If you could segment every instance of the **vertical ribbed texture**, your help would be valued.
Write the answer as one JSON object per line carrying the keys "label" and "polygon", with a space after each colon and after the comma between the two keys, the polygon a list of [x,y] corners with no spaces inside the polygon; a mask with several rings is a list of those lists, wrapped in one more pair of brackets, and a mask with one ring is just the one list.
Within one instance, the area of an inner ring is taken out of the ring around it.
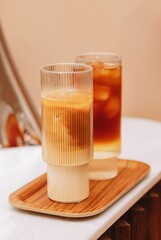
{"label": "vertical ribbed texture", "polygon": [[89,185],[88,168],[88,164],[87,164],[75,167],[58,167],[50,165],[48,165],[48,173],[47,177],[48,183],[48,196],[53,200],[60,202],[78,202],[88,197],[89,193]]}
{"label": "vertical ribbed texture", "polygon": [[[76,100],[73,99],[70,101],[59,102],[55,100],[46,98],[42,99],[42,110],[43,120],[42,118],[43,126],[43,137],[42,141],[44,156],[44,160],[50,164],[62,166],[66,165],[70,166],[75,165],[79,165],[87,163],[92,159],[92,125],[91,121],[92,111],[92,101],[91,97],[81,95],[78,101],[78,95],[76,95]],[[73,100],[75,103],[74,105]]]}
{"label": "vertical ribbed texture", "polygon": [[75,64],[54,64],[56,65],[47,66],[41,69],[42,104],[42,136],[43,158],[49,164],[61,166],[78,166],[87,163],[93,159],[93,151],[92,132],[93,128],[92,117],[93,87],[92,74],[92,68],[85,65]]}

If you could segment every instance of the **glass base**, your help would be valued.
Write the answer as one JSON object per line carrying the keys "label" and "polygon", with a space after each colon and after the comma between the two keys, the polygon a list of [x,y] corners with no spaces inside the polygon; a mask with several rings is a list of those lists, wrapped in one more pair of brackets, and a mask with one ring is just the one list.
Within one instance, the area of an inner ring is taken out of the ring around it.
{"label": "glass base", "polygon": [[89,178],[95,180],[101,180],[110,179],[116,177],[118,173],[118,161],[117,157],[111,157],[113,158],[103,159],[95,159],[89,163]]}
{"label": "glass base", "polygon": [[89,196],[89,181],[88,168],[88,164],[86,164],[78,166],[57,166],[47,164],[47,187],[48,197],[53,200],[59,202],[68,203],[79,202],[85,199]]}

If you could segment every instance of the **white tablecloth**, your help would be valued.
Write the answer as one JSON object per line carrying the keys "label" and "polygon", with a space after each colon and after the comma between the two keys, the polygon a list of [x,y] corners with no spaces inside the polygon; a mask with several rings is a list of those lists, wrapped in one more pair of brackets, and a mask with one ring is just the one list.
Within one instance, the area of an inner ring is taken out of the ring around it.
{"label": "white tablecloth", "polygon": [[120,157],[130,159],[139,160],[148,163],[151,167],[150,174],[140,183],[103,213],[93,217],[81,219],[73,219],[57,217],[18,210],[13,208],[8,202],[8,198],[9,194],[46,171],[46,166],[41,157],[41,147],[27,147],[7,149],[1,149],[0,152],[0,240],[45,240],[65,240],[88,240],[86,239],[95,240],[140,198],[157,182],[161,179],[161,122],[134,118],[123,118],[122,125],[122,152]]}

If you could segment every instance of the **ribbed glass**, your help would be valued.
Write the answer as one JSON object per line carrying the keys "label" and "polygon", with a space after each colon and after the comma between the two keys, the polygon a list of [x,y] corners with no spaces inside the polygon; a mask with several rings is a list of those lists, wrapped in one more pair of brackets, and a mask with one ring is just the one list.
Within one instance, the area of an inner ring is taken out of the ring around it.
{"label": "ribbed glass", "polygon": [[81,64],[77,64],[59,63],[61,64],[56,64],[45,66],[40,69],[41,75],[41,95],[42,117],[42,136],[43,158],[49,164],[60,166],[78,166],[87,163],[92,160],[93,154],[93,148],[92,131],[93,127],[92,112],[93,92],[92,73],[92,68],[89,66]]}
{"label": "ribbed glass", "polygon": [[89,193],[89,179],[88,168],[88,164],[83,164],[85,165],[75,166],[71,166],[67,167],[67,166],[63,167],[55,166],[48,165],[47,175],[48,183],[48,197],[56,201],[63,202],[79,202],[84,199],[88,197]]}

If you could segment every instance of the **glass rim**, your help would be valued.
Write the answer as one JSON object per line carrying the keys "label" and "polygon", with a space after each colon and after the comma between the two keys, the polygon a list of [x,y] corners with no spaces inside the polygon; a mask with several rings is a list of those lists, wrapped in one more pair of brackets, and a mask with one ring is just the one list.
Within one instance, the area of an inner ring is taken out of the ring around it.
{"label": "glass rim", "polygon": [[118,53],[106,52],[85,52],[83,53],[77,54],[76,56],[76,60],[79,60],[85,62],[95,62],[99,60],[103,60],[108,62],[120,64],[121,66],[122,60],[121,55],[117,54]]}
{"label": "glass rim", "polygon": [[[44,73],[57,74],[79,74],[92,72],[93,68],[92,70],[92,67],[86,64],[80,63],[66,63],[68,62],[60,63],[62,62],[58,63],[47,64],[40,67],[40,71]],[[81,70],[80,68],[80,71],[66,71],[54,70],[50,70],[46,68],[52,67],[54,66],[74,66],[83,67],[85,68]]]}

